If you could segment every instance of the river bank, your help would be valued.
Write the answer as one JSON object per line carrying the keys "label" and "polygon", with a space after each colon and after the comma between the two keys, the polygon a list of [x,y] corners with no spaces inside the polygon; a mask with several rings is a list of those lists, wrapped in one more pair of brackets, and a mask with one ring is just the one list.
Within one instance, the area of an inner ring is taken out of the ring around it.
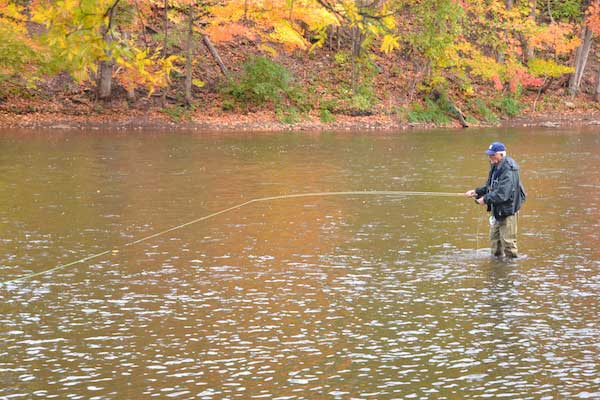
{"label": "river bank", "polygon": [[[457,120],[445,125],[422,122],[409,122],[395,115],[379,114],[363,116],[336,115],[334,122],[322,122],[317,115],[308,115],[293,123],[282,122],[273,111],[261,111],[245,114],[225,112],[213,109],[198,110],[175,115],[154,108],[145,110],[118,107],[104,108],[100,111],[92,110],[88,107],[75,107],[68,110],[53,110],[51,104],[27,109],[15,108],[11,110],[4,107],[0,111],[0,128],[57,129],[108,129],[121,130],[164,129],[211,131],[357,131],[393,131],[413,129],[453,128],[462,129]],[[501,119],[495,124],[480,122],[471,123],[470,127],[496,127],[500,128],[531,127],[559,128],[564,127],[600,126],[600,110],[588,109],[578,109],[555,110],[551,112],[525,113],[517,117]]]}

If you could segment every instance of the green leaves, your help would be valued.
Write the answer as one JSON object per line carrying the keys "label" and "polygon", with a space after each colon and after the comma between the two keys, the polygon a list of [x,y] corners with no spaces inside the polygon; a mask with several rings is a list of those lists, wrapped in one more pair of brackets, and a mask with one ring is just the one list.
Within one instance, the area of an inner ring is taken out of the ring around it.
{"label": "green leaves", "polygon": [[224,92],[240,103],[245,107],[251,105],[258,106],[262,106],[269,102],[277,105],[283,102],[287,98],[293,100],[297,97],[297,89],[293,84],[292,74],[283,66],[264,57],[253,57],[243,64],[243,72],[234,77],[224,88]]}
{"label": "green leaves", "polygon": [[454,0],[421,0],[414,7],[417,28],[406,36],[411,48],[428,63],[430,73],[425,83],[432,88],[443,84],[446,80],[446,70],[454,69],[460,66],[461,58],[459,54],[457,45],[461,43],[461,36],[463,32],[462,24],[464,16],[464,11]]}

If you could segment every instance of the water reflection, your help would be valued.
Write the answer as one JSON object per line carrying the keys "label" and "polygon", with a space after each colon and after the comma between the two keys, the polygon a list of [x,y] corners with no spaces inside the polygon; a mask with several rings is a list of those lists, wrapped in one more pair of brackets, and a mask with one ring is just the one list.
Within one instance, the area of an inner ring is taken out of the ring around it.
{"label": "water reflection", "polygon": [[[0,288],[0,398],[55,398],[296,399],[317,398],[362,399],[425,398],[592,398],[600,396],[600,373],[597,360],[599,269],[596,222],[588,216],[598,213],[597,169],[600,144],[596,135],[509,131],[504,135],[521,162],[530,194],[521,223],[521,246],[526,256],[511,264],[494,261],[487,256],[485,228],[472,202],[447,198],[358,197],[291,199],[253,205],[54,274]],[[2,234],[0,274],[9,278],[80,258],[253,198],[286,193],[367,189],[457,191],[484,177],[486,165],[480,149],[496,136],[490,132],[458,136],[450,131],[381,136],[345,135],[270,135],[247,138],[182,135],[55,137],[30,133],[2,137],[3,191],[0,212]]]}

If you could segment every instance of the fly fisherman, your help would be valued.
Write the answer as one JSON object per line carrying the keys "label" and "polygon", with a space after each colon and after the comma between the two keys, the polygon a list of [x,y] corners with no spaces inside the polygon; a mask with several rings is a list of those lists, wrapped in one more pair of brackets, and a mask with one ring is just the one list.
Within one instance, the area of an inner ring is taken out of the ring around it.
{"label": "fly fisherman", "polygon": [[491,256],[500,257],[504,256],[508,259],[514,259],[518,256],[517,243],[517,230],[518,212],[525,199],[525,192],[521,183],[519,173],[519,166],[512,158],[507,156],[506,147],[502,142],[493,142],[485,152],[489,157],[491,166],[486,184],[484,186],[465,192],[466,197],[475,198],[476,203],[487,206],[487,211],[491,212],[490,221]]}

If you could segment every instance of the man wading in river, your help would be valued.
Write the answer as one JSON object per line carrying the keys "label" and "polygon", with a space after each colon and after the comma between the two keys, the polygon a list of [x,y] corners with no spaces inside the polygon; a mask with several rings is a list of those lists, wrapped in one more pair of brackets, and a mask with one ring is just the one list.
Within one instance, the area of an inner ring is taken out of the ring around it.
{"label": "man wading in river", "polygon": [[517,243],[517,230],[518,212],[525,199],[525,192],[520,180],[518,164],[510,157],[506,156],[506,146],[500,142],[493,142],[485,152],[489,157],[491,166],[486,185],[466,192],[466,197],[475,198],[478,204],[487,205],[487,210],[491,213],[490,220],[491,230],[490,228],[491,251],[492,255],[498,257],[504,256],[509,259],[514,259],[518,256]]}

